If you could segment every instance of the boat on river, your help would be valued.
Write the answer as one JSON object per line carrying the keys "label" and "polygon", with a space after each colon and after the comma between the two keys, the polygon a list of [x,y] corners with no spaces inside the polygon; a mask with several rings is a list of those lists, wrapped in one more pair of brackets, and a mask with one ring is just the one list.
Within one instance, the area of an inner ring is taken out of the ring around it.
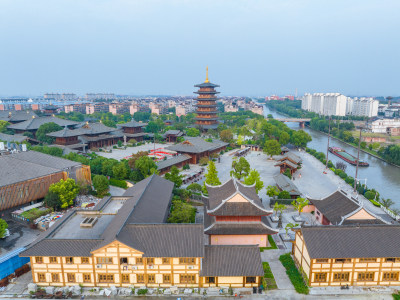
{"label": "boat on river", "polygon": [[[338,147],[329,147],[328,150],[333,154],[337,156],[343,160],[353,165],[357,165],[357,158],[354,156],[350,154],[343,149]],[[366,167],[370,165],[366,162],[360,160],[359,162],[359,166],[362,167]]]}

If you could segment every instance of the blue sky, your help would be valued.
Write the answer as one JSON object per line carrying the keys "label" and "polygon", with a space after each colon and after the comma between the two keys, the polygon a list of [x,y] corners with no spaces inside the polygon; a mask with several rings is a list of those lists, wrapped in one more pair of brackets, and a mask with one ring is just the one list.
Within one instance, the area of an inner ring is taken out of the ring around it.
{"label": "blue sky", "polygon": [[108,92],[137,95],[151,94],[190,95],[194,90],[193,84],[202,82],[205,77],[205,66],[209,66],[211,81],[221,85],[220,90],[223,95],[246,95],[293,94],[297,87],[299,95],[305,92],[339,92],[349,95],[400,95],[400,0],[270,0],[257,1],[213,0],[189,1],[153,0],[0,0],[0,95],[40,95],[46,92],[73,92],[79,94],[90,92]]}

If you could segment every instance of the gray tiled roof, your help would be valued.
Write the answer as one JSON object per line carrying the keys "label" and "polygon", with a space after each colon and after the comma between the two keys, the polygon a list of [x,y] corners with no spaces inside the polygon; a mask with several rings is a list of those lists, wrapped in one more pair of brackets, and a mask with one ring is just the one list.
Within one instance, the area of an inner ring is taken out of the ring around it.
{"label": "gray tiled roof", "polygon": [[1,141],[10,142],[18,142],[20,143],[28,139],[28,137],[27,136],[19,135],[18,134],[12,135],[1,133],[0,134],[0,139]]}
{"label": "gray tiled roof", "polygon": [[0,156],[0,187],[5,186],[48,175],[60,172],[59,169],[49,167],[36,164],[33,162],[24,161],[16,158],[12,155],[6,155],[4,156]]}
{"label": "gray tiled roof", "polygon": [[60,131],[49,133],[48,136],[57,137],[68,137],[72,136],[91,135],[96,135],[113,132],[119,130],[116,128],[109,127],[101,123],[87,123],[82,126],[82,127],[75,129],[60,130]]}
{"label": "gray tiled roof", "polygon": [[179,152],[190,153],[201,153],[207,151],[212,151],[223,147],[228,145],[228,143],[223,142],[219,140],[213,140],[213,142],[208,142],[203,139],[200,137],[187,137],[184,142],[174,145],[167,147],[166,149],[175,151]]}
{"label": "gray tiled roof", "polygon": [[289,166],[294,169],[297,169],[298,167],[299,166],[295,164],[290,161],[291,160],[286,159],[281,161],[280,161],[274,166],[279,166],[285,164]]}
{"label": "gray tiled roof", "polygon": [[321,258],[368,258],[391,257],[400,257],[400,225],[374,225],[342,226],[327,226],[305,227],[301,228],[307,250],[312,259]]}
{"label": "gray tiled roof", "polygon": [[354,201],[350,199],[340,191],[336,191],[330,195],[322,200],[311,200],[312,204],[329,220],[332,224],[337,225],[341,223],[343,217],[359,209],[360,209],[360,205]]}
{"label": "gray tiled roof", "polygon": [[211,83],[212,82],[202,82],[204,83],[194,85],[194,87],[219,87],[219,85]]}
{"label": "gray tiled roof", "polygon": [[216,222],[214,216],[209,215],[205,212],[204,219],[204,226],[205,230],[204,233],[210,235],[250,235],[267,234],[269,235],[278,233],[271,227],[267,217],[262,217],[261,222]]}
{"label": "gray tiled roof", "polygon": [[34,164],[52,168],[60,170],[63,170],[81,165],[81,163],[50,155],[39,152],[33,151],[28,151],[24,152],[21,152],[9,155],[12,157],[21,161],[24,161],[34,163]]}
{"label": "gray tiled roof", "polygon": [[52,122],[57,124],[58,125],[63,127],[68,126],[75,126],[79,124],[79,122],[72,121],[59,118],[51,116],[48,116],[44,117],[35,117],[19,123],[10,125],[8,127],[9,129],[26,130],[36,130],[43,124]]}
{"label": "gray tiled roof", "polygon": [[19,122],[27,120],[32,119],[32,116],[38,117],[37,116],[33,111],[0,111],[0,120],[2,120],[10,122]]}
{"label": "gray tiled roof", "polygon": [[172,166],[185,161],[188,161],[192,158],[188,155],[184,154],[182,155],[178,155],[173,157],[169,159],[163,160],[157,163],[157,169],[160,170],[164,169],[168,167]]}
{"label": "gray tiled roof", "polygon": [[173,135],[182,136],[183,134],[184,133],[180,130],[169,130],[165,132],[164,135],[165,136],[169,135]]}
{"label": "gray tiled roof", "polygon": [[302,159],[297,155],[292,152],[288,152],[283,156],[284,157],[278,160],[282,161],[286,159],[290,159],[292,162],[297,164],[302,162]]}
{"label": "gray tiled roof", "polygon": [[202,268],[200,272],[200,276],[263,276],[264,274],[262,265],[261,256],[258,246],[246,245],[230,245],[224,246],[220,245],[216,246],[207,245],[209,246],[204,246],[205,252],[202,262]]}
{"label": "gray tiled roof", "polygon": [[[220,186],[207,186],[208,195],[207,202],[207,212],[212,215],[217,216],[263,216],[271,214],[272,212],[265,209],[256,191],[254,186],[246,186],[232,178]],[[228,200],[238,193],[242,194],[248,202],[229,202]]]}
{"label": "gray tiled roof", "polygon": [[290,195],[292,195],[296,196],[301,194],[296,185],[286,176],[282,174],[277,174],[279,175],[274,176],[274,181],[275,179],[276,184],[279,188],[280,189],[289,192]]}
{"label": "gray tiled roof", "polygon": [[130,121],[125,123],[119,124],[117,124],[117,127],[127,127],[131,128],[140,127],[144,127],[148,125],[147,123],[137,122],[133,120]]}
{"label": "gray tiled roof", "polygon": [[86,257],[91,256],[91,252],[94,247],[101,242],[100,240],[84,239],[45,239],[37,243],[20,254],[20,256],[26,256],[24,257],[35,256],[65,256],[82,257]]}
{"label": "gray tiled roof", "polygon": [[133,248],[143,252],[145,257],[203,257],[204,245],[203,226],[198,224],[131,224],[124,227],[118,236],[118,240],[127,245]]}

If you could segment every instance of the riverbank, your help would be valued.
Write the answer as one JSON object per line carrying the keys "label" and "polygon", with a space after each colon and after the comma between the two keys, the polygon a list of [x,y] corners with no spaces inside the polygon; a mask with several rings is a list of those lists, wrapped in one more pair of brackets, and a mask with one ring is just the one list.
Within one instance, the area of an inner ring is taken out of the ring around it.
{"label": "riverbank", "polygon": [[[361,151],[378,159],[382,161],[398,168],[400,168],[400,165],[397,165],[393,163],[391,163],[379,156],[372,153],[361,148],[360,147],[360,151]],[[332,135],[330,135],[330,137],[343,143],[354,148],[354,149],[358,149],[358,147],[343,140]],[[328,133],[309,127],[311,126],[306,125],[307,128],[314,130],[327,136],[328,136]]]}

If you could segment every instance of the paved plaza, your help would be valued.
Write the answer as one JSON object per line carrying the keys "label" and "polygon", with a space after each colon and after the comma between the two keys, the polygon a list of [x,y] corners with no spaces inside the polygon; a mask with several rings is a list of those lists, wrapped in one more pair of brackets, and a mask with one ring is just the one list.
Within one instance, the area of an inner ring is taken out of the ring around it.
{"label": "paved plaza", "polygon": [[154,143],[147,143],[142,145],[134,147],[128,147],[125,149],[111,149],[112,152],[108,153],[109,152],[96,152],[96,155],[97,154],[104,157],[109,158],[120,160],[132,155],[141,151],[148,151],[160,148],[165,148],[173,144],[164,143],[166,144],[164,144]]}

